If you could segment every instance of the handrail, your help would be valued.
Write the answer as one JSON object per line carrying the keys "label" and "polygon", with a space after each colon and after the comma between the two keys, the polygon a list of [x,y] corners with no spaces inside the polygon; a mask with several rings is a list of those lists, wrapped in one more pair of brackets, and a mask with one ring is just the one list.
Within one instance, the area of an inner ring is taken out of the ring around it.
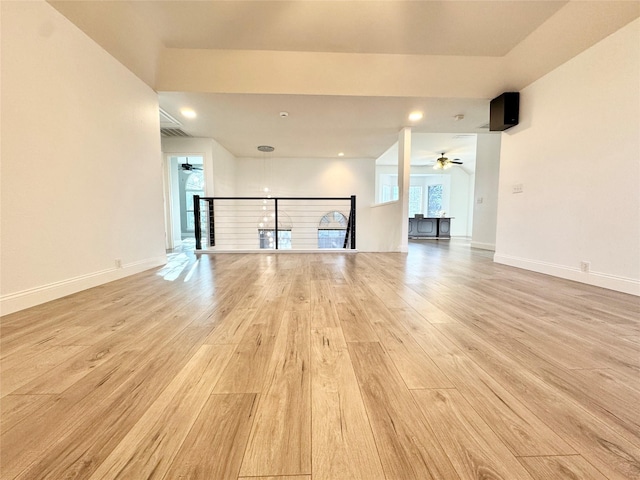
{"label": "handrail", "polygon": [[201,200],[266,200],[306,200],[329,200],[327,201],[351,200],[355,195],[347,197],[276,197],[274,196],[268,197],[208,197],[194,195],[194,199],[197,196]]}

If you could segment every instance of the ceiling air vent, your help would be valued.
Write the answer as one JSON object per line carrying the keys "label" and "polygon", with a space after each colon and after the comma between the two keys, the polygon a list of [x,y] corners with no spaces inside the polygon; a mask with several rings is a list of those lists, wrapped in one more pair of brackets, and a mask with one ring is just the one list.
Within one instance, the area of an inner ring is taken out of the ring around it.
{"label": "ceiling air vent", "polygon": [[182,130],[178,128],[161,128],[161,135],[164,137],[190,137],[192,136],[188,134]]}

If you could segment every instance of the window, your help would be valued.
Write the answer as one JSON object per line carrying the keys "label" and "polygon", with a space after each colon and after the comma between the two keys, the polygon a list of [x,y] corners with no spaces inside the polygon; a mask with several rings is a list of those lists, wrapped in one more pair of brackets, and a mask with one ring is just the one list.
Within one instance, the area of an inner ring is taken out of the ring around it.
{"label": "window", "polygon": [[[264,210],[262,216],[257,220],[259,244],[259,249],[275,249],[275,213]],[[279,210],[278,215],[278,249],[292,249],[292,223],[288,214]]]}
{"label": "window", "polygon": [[399,191],[397,185],[382,185],[382,197],[381,202],[387,202],[397,200],[399,197]]}
{"label": "window", "polygon": [[[275,230],[271,229],[259,229],[260,249],[275,249]],[[278,229],[278,249],[291,249],[291,230],[282,230]]]}
{"label": "window", "polygon": [[[410,173],[409,188],[407,192],[408,216],[412,217],[419,213],[431,217],[439,217],[442,211],[450,211],[451,183],[451,174]],[[398,178],[397,174],[379,172],[377,176],[376,202],[382,203],[398,199]]]}
{"label": "window", "polygon": [[344,248],[345,234],[346,236],[347,230],[345,229],[318,229],[318,249],[337,248]]}
{"label": "window", "polygon": [[443,209],[443,184],[437,184],[433,185],[428,185],[428,217],[439,217],[440,213]]}
{"label": "window", "polygon": [[347,227],[348,221],[344,214],[337,211],[332,211],[324,215],[319,222],[318,231],[318,249],[335,248],[344,248],[344,243],[347,232]]}
{"label": "window", "polygon": [[185,190],[191,190],[202,191],[204,188],[204,179],[202,171],[192,171],[189,175],[185,183]]}
{"label": "window", "polygon": [[413,217],[417,214],[421,214],[423,210],[423,187],[419,185],[411,185],[409,188],[409,217]]}

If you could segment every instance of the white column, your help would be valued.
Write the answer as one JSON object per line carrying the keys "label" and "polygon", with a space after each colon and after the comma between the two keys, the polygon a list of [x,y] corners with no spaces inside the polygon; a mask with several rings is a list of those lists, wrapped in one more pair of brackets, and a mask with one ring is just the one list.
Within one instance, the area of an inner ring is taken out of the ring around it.
{"label": "white column", "polygon": [[499,182],[501,135],[491,134],[477,134],[476,165],[474,195],[475,199],[473,210],[471,247],[495,251]]}
{"label": "white column", "polygon": [[408,208],[411,161],[411,127],[405,127],[399,132],[398,149],[398,180],[399,202],[401,208],[399,210],[399,220],[401,223],[400,231],[401,235],[399,247],[400,252],[408,252],[408,218],[409,206]]}

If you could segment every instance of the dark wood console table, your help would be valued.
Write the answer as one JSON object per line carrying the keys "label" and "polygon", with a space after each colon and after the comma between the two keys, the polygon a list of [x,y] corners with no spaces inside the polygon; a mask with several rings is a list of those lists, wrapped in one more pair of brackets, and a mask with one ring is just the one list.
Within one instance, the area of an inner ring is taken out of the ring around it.
{"label": "dark wood console table", "polygon": [[450,231],[451,219],[454,217],[432,217],[422,218],[418,216],[414,218],[409,218],[409,230],[408,235],[412,238],[450,238]]}

